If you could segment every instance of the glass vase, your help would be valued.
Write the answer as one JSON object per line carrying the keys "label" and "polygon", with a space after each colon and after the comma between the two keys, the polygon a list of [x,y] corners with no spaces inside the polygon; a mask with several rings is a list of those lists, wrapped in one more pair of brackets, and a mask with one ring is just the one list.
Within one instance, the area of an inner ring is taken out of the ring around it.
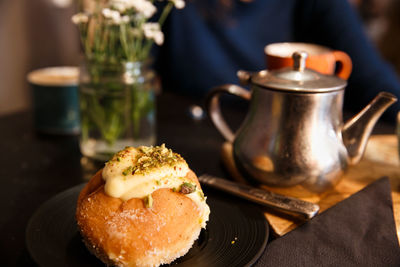
{"label": "glass vase", "polygon": [[155,76],[153,71],[143,62],[130,62],[122,64],[103,64],[86,63],[81,68],[79,90],[80,95],[81,129],[80,147],[81,153],[85,156],[96,160],[105,161],[109,159],[115,152],[121,150],[127,146],[154,145],[156,140],[155,129],[156,125],[155,118]]}

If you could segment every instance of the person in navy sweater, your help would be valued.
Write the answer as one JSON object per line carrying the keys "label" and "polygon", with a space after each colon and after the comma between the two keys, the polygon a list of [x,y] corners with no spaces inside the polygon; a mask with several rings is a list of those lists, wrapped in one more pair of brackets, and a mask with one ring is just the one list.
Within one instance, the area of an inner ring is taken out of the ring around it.
{"label": "person in navy sweater", "polygon": [[[257,71],[265,69],[264,47],[268,44],[279,42],[305,42],[319,44],[348,53],[353,61],[353,71],[349,79],[345,94],[345,109],[360,110],[380,91],[388,91],[400,98],[400,84],[396,75],[392,68],[382,60],[364,33],[361,22],[356,12],[347,0],[210,0],[187,0],[184,10],[174,10],[164,25],[165,42],[156,55],[156,68],[162,78],[163,88],[198,98],[204,98],[211,88],[221,84],[238,82],[236,75],[237,70]],[[385,114],[387,119],[394,121],[395,115],[400,108],[400,102],[396,102]]]}

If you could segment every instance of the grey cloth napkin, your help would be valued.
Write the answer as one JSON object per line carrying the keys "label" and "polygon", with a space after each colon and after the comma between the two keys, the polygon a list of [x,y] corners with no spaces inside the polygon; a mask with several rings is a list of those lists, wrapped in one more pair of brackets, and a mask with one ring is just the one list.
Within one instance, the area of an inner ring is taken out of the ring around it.
{"label": "grey cloth napkin", "polygon": [[400,250],[394,219],[389,178],[382,178],[369,185],[362,190],[332,207],[290,233],[271,242],[255,265],[256,266],[386,266],[400,266]]}

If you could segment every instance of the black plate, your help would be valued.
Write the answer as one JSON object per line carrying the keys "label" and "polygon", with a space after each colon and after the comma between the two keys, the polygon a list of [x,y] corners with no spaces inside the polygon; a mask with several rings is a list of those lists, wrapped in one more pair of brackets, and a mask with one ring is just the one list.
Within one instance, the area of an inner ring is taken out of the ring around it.
{"label": "black plate", "polygon": [[[226,195],[221,196],[217,191],[206,191],[208,205],[211,210],[210,218],[206,229],[202,231],[199,238],[188,253],[171,264],[175,266],[244,266],[253,264],[264,250],[268,239],[269,228],[262,212],[256,207],[237,199],[233,199]],[[56,195],[41,206],[30,219],[26,231],[26,239],[28,250],[35,261],[42,267],[65,266],[105,266],[96,257],[90,254],[84,245],[78,233],[74,216],[77,197],[84,184],[74,187]]]}

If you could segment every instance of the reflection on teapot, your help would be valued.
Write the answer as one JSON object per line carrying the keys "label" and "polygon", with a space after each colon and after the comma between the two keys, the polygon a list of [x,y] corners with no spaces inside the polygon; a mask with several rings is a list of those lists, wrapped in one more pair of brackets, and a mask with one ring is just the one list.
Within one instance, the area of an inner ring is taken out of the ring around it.
{"label": "reflection on teapot", "polygon": [[[233,155],[237,166],[241,172],[247,179],[271,186],[285,187],[300,185],[313,192],[322,192],[334,186],[339,180],[349,164],[355,164],[360,160],[364,152],[368,138],[377,120],[386,109],[397,100],[392,94],[384,92],[379,93],[371,103],[345,124],[342,120],[342,112],[344,89],[347,83],[343,80],[334,76],[324,75],[305,68],[306,53],[293,53],[294,67],[271,71],[264,70],[253,74],[242,71],[237,72],[241,83],[251,85],[251,92],[232,84],[224,85],[214,88],[208,96],[207,101],[208,112],[215,126],[226,139],[233,143]],[[221,115],[219,104],[219,98],[222,93],[235,95],[250,101],[249,111],[242,125],[236,134],[231,131]]]}

